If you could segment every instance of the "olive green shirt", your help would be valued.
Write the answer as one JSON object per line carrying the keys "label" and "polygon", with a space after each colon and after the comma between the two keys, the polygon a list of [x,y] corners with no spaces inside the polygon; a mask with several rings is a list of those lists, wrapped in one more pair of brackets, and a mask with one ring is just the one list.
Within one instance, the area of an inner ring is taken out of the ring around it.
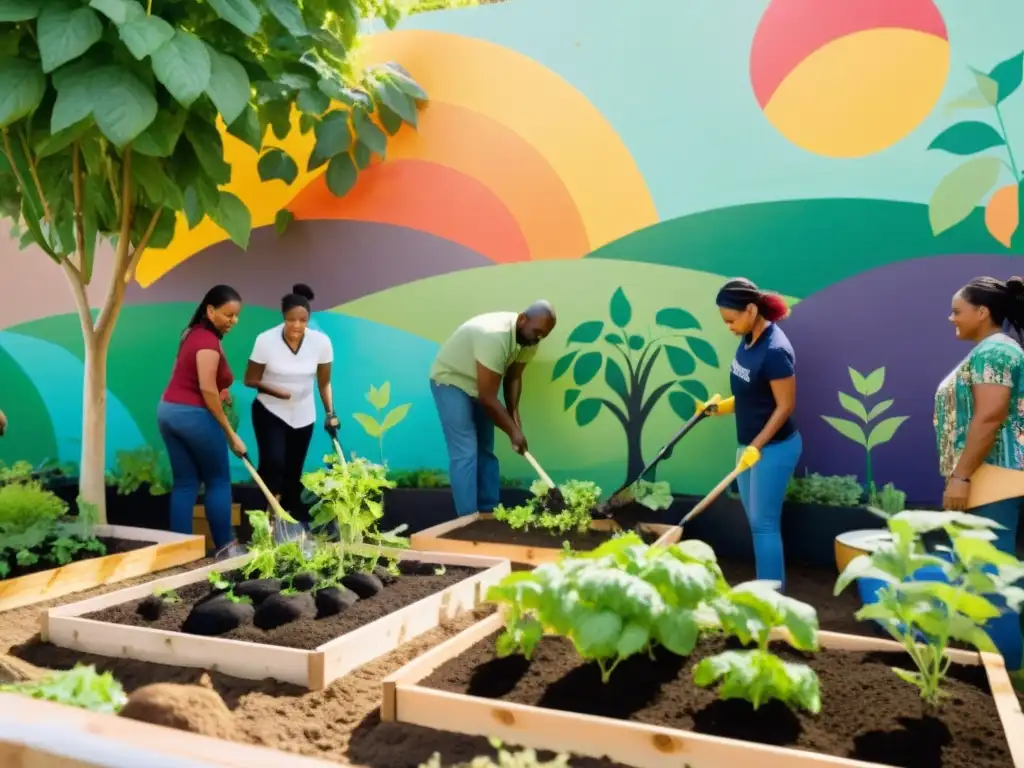
{"label": "olive green shirt", "polygon": [[429,378],[438,384],[457,387],[472,397],[478,397],[477,363],[503,376],[514,363],[527,363],[536,355],[537,346],[525,347],[518,344],[516,338],[516,324],[518,312],[494,312],[476,316],[462,324],[441,347],[430,370]]}

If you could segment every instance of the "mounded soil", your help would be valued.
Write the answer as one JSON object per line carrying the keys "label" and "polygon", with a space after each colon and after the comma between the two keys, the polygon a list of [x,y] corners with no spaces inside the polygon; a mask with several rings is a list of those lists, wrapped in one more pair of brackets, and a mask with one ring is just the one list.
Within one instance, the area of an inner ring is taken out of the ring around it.
{"label": "mounded soil", "polygon": [[[504,522],[493,519],[478,519],[466,525],[443,534],[440,538],[467,541],[478,541],[488,543],[559,549],[563,548],[563,542],[567,542],[574,551],[590,551],[611,539],[615,532],[609,531],[592,530],[582,533],[571,531],[564,533],[552,533],[542,529],[520,530],[512,529]],[[646,530],[639,532],[644,541],[650,544],[657,540],[658,535]]]}
{"label": "mounded soil", "polygon": [[828,651],[802,655],[778,643],[773,650],[788,661],[809,663],[821,681],[822,710],[817,716],[793,711],[777,701],[755,710],[745,701],[720,701],[714,691],[695,686],[691,671],[700,659],[735,646],[721,637],[702,639],[694,653],[684,659],[659,648],[653,660],[641,653],[622,662],[605,685],[595,664],[582,662],[566,638],[544,637],[529,662],[519,655],[499,659],[494,651],[497,632],[437,669],[420,685],[461,694],[671,728],[907,768],[1003,768],[1013,764],[982,667],[954,667],[945,687],[949,697],[938,711],[925,707],[916,688],[897,679],[891,667],[910,668],[906,654]]}
{"label": "mounded soil", "polygon": [[[77,562],[120,553],[128,552],[154,545],[154,542],[149,542],[108,537],[97,537],[106,547],[106,554],[102,555],[92,552],[80,551],[75,554],[71,562]],[[61,567],[43,559],[30,566],[20,566],[15,564],[12,568],[11,572],[5,580],[12,579]],[[34,550],[39,554],[45,554],[40,550]]]}
{"label": "mounded soil", "polygon": [[[295,620],[270,629],[261,629],[251,620],[227,632],[215,635],[220,638],[306,650],[310,650],[440,591],[479,572],[474,568],[450,567],[442,574],[405,574],[374,596],[359,600],[342,612],[332,616],[317,619],[312,597],[301,592],[293,598],[309,600],[311,610]],[[175,590],[181,602],[165,604],[160,616],[155,621],[147,621],[137,610],[142,600],[135,600],[85,615],[89,619],[111,623],[180,632],[194,606],[210,597],[212,587],[205,581]],[[252,606],[228,604],[224,607],[248,608],[252,615]],[[227,600],[215,596],[210,602]]]}
{"label": "mounded soil", "polygon": [[[493,753],[485,739],[454,733],[380,721],[381,680],[441,641],[448,639],[488,614],[487,608],[459,618],[416,639],[341,678],[322,691],[310,691],[270,680],[249,681],[209,672],[72,652],[38,640],[39,613],[49,607],[75,602],[114,590],[153,580],[157,575],[150,575],[43,603],[0,613],[0,651],[47,669],[67,669],[77,662],[97,664],[101,671],[109,670],[122,682],[129,694],[153,683],[199,685],[217,693],[231,713],[234,740],[364,768],[416,768],[438,751],[446,764],[467,761],[475,756]],[[871,633],[867,625],[853,621],[852,615],[859,605],[851,590],[837,598],[830,596],[836,573],[828,569],[788,568],[787,593],[817,607],[822,629],[863,635]],[[732,583],[753,577],[752,564],[725,562],[722,567]],[[616,768],[616,763],[574,757],[573,768]],[[209,560],[165,571],[163,577],[213,563]],[[220,728],[220,723],[191,722],[191,728]],[[907,752],[928,748],[928,741],[909,745]],[[987,739],[984,731],[975,735],[981,747]]]}

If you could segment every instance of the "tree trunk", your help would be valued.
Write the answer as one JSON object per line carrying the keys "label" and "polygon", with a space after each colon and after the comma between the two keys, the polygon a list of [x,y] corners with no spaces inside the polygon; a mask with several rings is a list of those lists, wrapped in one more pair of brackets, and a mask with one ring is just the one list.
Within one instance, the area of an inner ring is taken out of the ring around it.
{"label": "tree trunk", "polygon": [[107,340],[97,335],[90,334],[84,338],[85,350],[83,393],[83,413],[80,472],[80,496],[84,502],[95,507],[98,523],[106,523],[105,454],[107,351]]}
{"label": "tree trunk", "polygon": [[626,428],[627,448],[627,475],[626,480],[631,482],[637,479],[645,464],[643,455],[641,438],[643,429],[643,425],[637,414],[630,413],[628,424]]}

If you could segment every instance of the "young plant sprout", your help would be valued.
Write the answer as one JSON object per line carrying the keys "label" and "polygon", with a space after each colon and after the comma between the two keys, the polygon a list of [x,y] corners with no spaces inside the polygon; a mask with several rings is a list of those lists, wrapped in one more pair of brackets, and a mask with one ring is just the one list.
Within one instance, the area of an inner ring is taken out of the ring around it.
{"label": "young plant sprout", "polygon": [[434,753],[428,761],[421,764],[418,768],[571,768],[568,755],[564,754],[557,755],[550,761],[541,761],[534,749],[525,749],[518,752],[512,752],[504,749],[501,741],[493,738],[488,740],[497,753],[496,757],[484,756],[478,756],[466,762],[446,766],[442,761],[439,753]]}
{"label": "young plant sprout", "polygon": [[511,508],[500,505],[493,510],[495,519],[507,523],[511,528],[528,530],[532,526],[560,534],[573,530],[583,533],[589,530],[592,520],[592,512],[602,491],[596,484],[586,481],[571,480],[556,488],[552,488],[542,481],[533,482],[530,490],[534,495],[526,504]]}
{"label": "young plant sprout", "polygon": [[[866,605],[856,613],[857,620],[875,620],[906,650],[917,669],[915,673],[894,667],[895,675],[919,688],[924,701],[937,706],[942,696],[941,686],[952,661],[945,655],[951,641],[968,644],[980,651],[997,651],[983,624],[1001,615],[1002,611],[988,598],[1002,596],[1010,610],[1019,613],[1024,602],[1024,589],[1013,585],[1024,576],[1024,562],[995,548],[993,530],[1003,527],[989,519],[962,512],[903,511],[886,519],[891,536],[873,552],[853,559],[837,580],[834,591],[837,595],[858,578],[878,579],[885,584],[877,593],[877,602]],[[926,551],[922,536],[933,531],[944,531],[952,545],[937,547],[935,555]],[[935,569],[941,580],[913,580],[922,568]]]}
{"label": "young plant sprout", "polygon": [[163,602],[169,604],[180,603],[181,599],[175,590],[170,588],[158,588],[153,594]]}
{"label": "young plant sprout", "polygon": [[694,682],[701,687],[719,685],[719,696],[724,699],[745,699],[756,709],[772,700],[777,700],[794,709],[801,708],[817,714],[821,707],[819,679],[809,666],[784,661],[769,650],[769,642],[783,629],[787,642],[798,651],[818,651],[818,619],[814,607],[778,593],[776,581],[753,581],[740,584],[714,599],[710,605],[717,616],[721,630],[747,645],[754,643],[757,647],[751,650],[727,651],[701,660],[693,670]]}
{"label": "young plant sprout", "polygon": [[55,671],[38,680],[0,685],[0,692],[20,694],[105,714],[115,714],[121,710],[127,700],[123,686],[108,672],[98,673],[94,666],[76,665],[73,669],[66,671]]}

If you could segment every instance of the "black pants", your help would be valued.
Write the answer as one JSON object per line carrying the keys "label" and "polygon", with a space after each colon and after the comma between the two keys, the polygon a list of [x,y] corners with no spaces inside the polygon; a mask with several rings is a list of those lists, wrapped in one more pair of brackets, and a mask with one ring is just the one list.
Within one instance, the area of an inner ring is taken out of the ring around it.
{"label": "black pants", "polygon": [[282,507],[300,521],[307,522],[308,515],[301,501],[302,488],[301,477],[313,431],[314,425],[294,429],[267,409],[259,400],[254,400],[252,406],[252,421],[257,444],[259,463],[258,472],[272,493],[279,494]]}

